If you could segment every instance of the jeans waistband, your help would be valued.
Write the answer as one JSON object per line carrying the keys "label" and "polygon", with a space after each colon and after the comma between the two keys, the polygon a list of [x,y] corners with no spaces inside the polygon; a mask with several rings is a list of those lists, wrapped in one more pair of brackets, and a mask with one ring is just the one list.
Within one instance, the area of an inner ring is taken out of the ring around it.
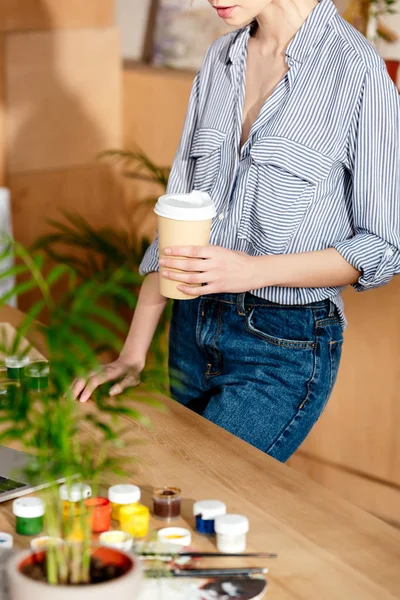
{"label": "jeans waistband", "polygon": [[238,309],[239,314],[245,314],[247,308],[257,306],[262,306],[281,307],[290,309],[291,308],[329,308],[332,312],[334,305],[330,299],[327,299],[307,304],[298,304],[288,305],[278,304],[263,298],[253,295],[248,292],[235,294],[229,293],[212,294],[201,297],[205,300],[220,302],[236,305]]}

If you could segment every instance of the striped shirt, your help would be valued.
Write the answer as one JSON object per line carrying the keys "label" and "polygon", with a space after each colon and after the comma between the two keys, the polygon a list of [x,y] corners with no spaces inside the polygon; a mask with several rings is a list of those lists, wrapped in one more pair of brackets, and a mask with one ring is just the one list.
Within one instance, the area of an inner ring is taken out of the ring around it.
{"label": "striped shirt", "polygon": [[[168,184],[168,193],[187,193],[195,189],[208,192],[216,203],[218,214],[212,223],[211,243],[254,256],[305,252],[334,248],[362,274],[354,288],[359,292],[386,284],[400,269],[400,105],[399,95],[387,72],[384,62],[371,44],[339,15],[331,0],[321,0],[287,47],[286,54],[288,72],[264,104],[245,144],[240,148],[245,87],[247,47],[253,25],[219,38],[210,48],[194,81],[182,137]],[[250,291],[255,295],[283,305],[305,304],[330,298],[338,308],[342,326],[346,324],[340,287],[318,288],[267,287]],[[158,270],[158,245],[157,237],[144,256],[140,269],[142,274]]]}

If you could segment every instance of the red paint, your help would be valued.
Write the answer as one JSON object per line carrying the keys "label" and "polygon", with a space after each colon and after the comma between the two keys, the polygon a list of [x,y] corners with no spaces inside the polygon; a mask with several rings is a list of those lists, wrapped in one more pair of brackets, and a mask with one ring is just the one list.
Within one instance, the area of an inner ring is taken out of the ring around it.
{"label": "red paint", "polygon": [[400,61],[396,60],[385,60],[386,64],[389,74],[391,78],[397,86],[398,73],[400,62]]}
{"label": "red paint", "polygon": [[[115,549],[107,547],[100,546],[92,552],[92,556],[102,561],[106,565],[115,565],[121,568],[125,574],[132,570],[134,567],[134,560],[127,555]],[[24,567],[32,564],[43,563],[45,559],[45,552],[41,551],[36,553],[31,554],[19,563],[18,567],[21,572]]]}
{"label": "red paint", "polygon": [[109,530],[111,526],[111,505],[110,501],[106,498],[100,497],[86,499],[84,505],[88,507],[91,513],[92,525],[92,531],[95,533],[99,533],[104,532]]}

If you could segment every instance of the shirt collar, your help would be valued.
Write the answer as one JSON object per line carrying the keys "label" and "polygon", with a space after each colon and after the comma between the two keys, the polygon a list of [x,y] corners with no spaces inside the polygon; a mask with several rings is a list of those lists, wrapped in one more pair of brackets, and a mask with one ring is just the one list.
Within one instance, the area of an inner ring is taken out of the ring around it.
{"label": "shirt collar", "polygon": [[[331,0],[319,0],[319,4],[311,13],[289,44],[286,51],[287,56],[301,63],[305,61],[311,52],[317,45],[320,41],[325,31],[326,27],[337,13],[337,9]],[[256,24],[255,20],[246,27],[238,31],[236,35],[233,39],[227,53],[226,60],[233,63],[238,60],[247,46],[248,40]]]}

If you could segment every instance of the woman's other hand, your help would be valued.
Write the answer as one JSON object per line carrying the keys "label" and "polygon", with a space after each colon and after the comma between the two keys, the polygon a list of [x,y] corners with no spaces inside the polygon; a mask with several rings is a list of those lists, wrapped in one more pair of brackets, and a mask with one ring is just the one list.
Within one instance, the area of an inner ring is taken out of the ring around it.
{"label": "woman's other hand", "polygon": [[123,359],[119,358],[113,362],[105,365],[98,371],[89,375],[87,379],[83,378],[76,380],[73,386],[72,391],[73,398],[78,400],[83,403],[88,401],[95,389],[101,385],[108,382],[117,381],[110,389],[110,396],[114,396],[120,394],[129,387],[134,387],[140,384],[140,375],[145,365],[128,364]]}

